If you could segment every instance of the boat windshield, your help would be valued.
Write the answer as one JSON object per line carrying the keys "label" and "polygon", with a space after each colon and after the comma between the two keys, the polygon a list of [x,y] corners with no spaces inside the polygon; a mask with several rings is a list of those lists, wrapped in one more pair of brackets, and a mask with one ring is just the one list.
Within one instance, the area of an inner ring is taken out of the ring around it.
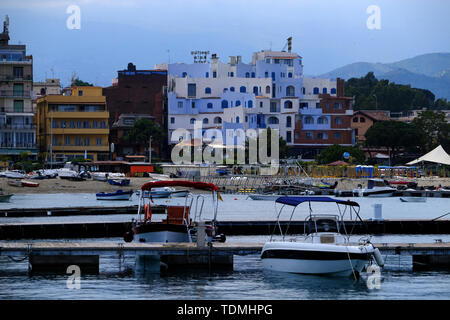
{"label": "boat windshield", "polygon": [[326,232],[339,233],[339,217],[332,215],[322,216],[311,216],[306,220],[305,227],[305,234],[317,233],[322,232]]}

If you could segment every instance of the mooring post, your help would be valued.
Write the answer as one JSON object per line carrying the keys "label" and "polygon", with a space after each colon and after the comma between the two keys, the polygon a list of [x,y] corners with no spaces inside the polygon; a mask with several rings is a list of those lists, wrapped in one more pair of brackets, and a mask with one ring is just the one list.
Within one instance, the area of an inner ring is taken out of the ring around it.
{"label": "mooring post", "polygon": [[198,222],[197,231],[197,238],[196,240],[198,249],[199,248],[203,248],[205,247],[206,235],[206,230],[205,223],[204,221],[200,221]]}

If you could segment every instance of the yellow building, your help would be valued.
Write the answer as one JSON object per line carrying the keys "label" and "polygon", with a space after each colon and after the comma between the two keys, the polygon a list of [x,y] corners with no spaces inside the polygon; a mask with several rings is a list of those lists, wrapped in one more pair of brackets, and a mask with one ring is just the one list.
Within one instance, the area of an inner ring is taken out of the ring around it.
{"label": "yellow building", "polygon": [[108,140],[109,132],[108,124],[109,114],[106,107],[106,98],[102,94],[102,87],[81,86],[81,87],[71,87],[71,95],[47,95],[37,100],[37,139],[39,146],[39,151],[53,157],[53,161],[64,161],[87,156],[87,158],[95,161],[109,159],[109,144]]}

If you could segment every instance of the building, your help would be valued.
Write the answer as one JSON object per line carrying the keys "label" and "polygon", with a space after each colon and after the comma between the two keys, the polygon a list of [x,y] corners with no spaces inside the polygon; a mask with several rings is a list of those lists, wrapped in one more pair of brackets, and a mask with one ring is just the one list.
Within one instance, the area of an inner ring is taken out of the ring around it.
{"label": "building", "polygon": [[365,135],[367,131],[375,122],[379,121],[390,120],[390,112],[381,110],[359,110],[354,112],[351,124],[351,128],[353,129],[355,134],[356,142],[361,143],[366,140]]}
{"label": "building", "polygon": [[[321,99],[337,97],[336,80],[326,79],[304,78],[303,73],[302,57],[294,52],[264,50],[253,54],[251,63],[244,64],[240,56],[230,56],[227,64],[221,62],[215,53],[208,62],[188,64],[180,63],[168,64],[168,131],[171,145],[186,137],[178,135],[177,129],[187,129],[192,139],[194,127],[198,122],[202,124],[203,133],[210,132],[215,136],[221,134],[225,144],[243,140],[232,136],[234,130],[237,136],[239,130],[255,129],[257,131],[267,128],[275,129],[293,150],[299,145],[298,154],[303,154],[302,147],[315,148],[317,144],[309,144],[294,138],[294,132],[304,131],[298,121],[303,114],[317,117],[322,114]],[[322,139],[321,147],[331,143],[332,138]],[[345,108],[345,116],[351,115],[351,108]],[[351,145],[352,141],[348,139],[344,141]],[[330,119],[331,113],[326,117]]]}
{"label": "building", "polygon": [[14,160],[19,158],[21,153],[26,152],[33,158],[37,158],[36,131],[36,127],[34,123],[35,110],[33,110],[32,100],[33,72],[33,61],[32,57],[26,55],[26,45],[9,45],[9,20],[7,15],[3,27],[3,31],[0,35],[0,154],[7,156]]}
{"label": "building", "polygon": [[34,96],[38,98],[47,95],[59,95],[62,93],[61,88],[60,79],[46,79],[45,81],[35,82],[33,84],[33,92]]}
{"label": "building", "polygon": [[102,87],[96,87],[84,86],[82,87],[72,87],[72,91],[71,95],[47,95],[37,99],[37,133],[40,151],[41,153],[45,153],[49,162],[67,161],[76,158],[86,158],[95,161],[109,160],[110,157],[108,135],[109,137],[109,113],[106,107],[106,99],[102,94]]}
{"label": "building", "polygon": [[[124,123],[120,118],[122,114],[126,114],[123,118],[127,122],[126,126],[132,126],[131,119],[137,120],[143,117],[155,120],[167,133],[167,112],[165,111],[164,88],[167,84],[167,70],[136,70],[136,66],[129,62],[127,70],[118,71],[118,78],[113,80],[113,85],[109,87],[103,88],[103,94],[106,98],[109,112],[110,112],[109,125],[111,129],[111,141],[115,146],[115,155],[120,158],[132,152],[139,152],[140,155],[148,154],[148,145],[142,146],[135,146],[131,150],[126,142],[122,140],[123,132],[116,132],[116,130],[122,130]],[[160,145],[154,143],[152,146],[154,156],[159,156],[159,150],[167,150],[167,145],[166,141],[162,141]]]}
{"label": "building", "polygon": [[[316,102],[316,107],[305,106],[296,117],[295,127],[294,146],[292,154],[306,158],[313,158],[325,147],[335,144],[346,146],[354,146],[355,140],[351,126],[351,120],[353,113],[353,107],[354,99],[350,97],[346,97],[344,93],[344,80],[336,79],[336,91],[333,89],[333,94],[327,93],[323,90],[319,95],[319,102]],[[316,84],[313,90],[313,94],[317,92],[318,88]]]}

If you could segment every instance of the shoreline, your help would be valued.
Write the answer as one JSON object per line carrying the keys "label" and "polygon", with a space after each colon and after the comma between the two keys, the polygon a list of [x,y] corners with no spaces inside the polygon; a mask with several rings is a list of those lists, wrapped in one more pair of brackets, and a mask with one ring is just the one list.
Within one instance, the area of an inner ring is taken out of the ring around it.
{"label": "shoreline", "polygon": [[[16,187],[8,185],[8,178],[0,178],[0,186],[4,194],[48,194],[71,193],[87,193],[110,192],[114,192],[120,189],[124,190],[128,190],[132,189],[134,191],[139,190],[144,183],[155,181],[149,177],[142,178],[140,177],[130,177],[130,186],[115,186],[111,185],[106,182],[89,179],[84,181],[72,181],[58,178],[53,179],[37,180],[31,180],[39,183],[39,187]],[[320,183],[321,179],[328,182],[338,181],[337,190],[351,190],[357,188],[359,184],[365,186],[367,183],[367,178],[328,178],[324,179],[314,178],[315,183]],[[405,181],[417,182],[419,186],[450,186],[450,178],[428,177],[424,178],[398,178]],[[395,180],[395,178],[389,178],[386,180]],[[255,185],[252,187],[263,187]],[[173,181],[178,179],[169,179]]]}

